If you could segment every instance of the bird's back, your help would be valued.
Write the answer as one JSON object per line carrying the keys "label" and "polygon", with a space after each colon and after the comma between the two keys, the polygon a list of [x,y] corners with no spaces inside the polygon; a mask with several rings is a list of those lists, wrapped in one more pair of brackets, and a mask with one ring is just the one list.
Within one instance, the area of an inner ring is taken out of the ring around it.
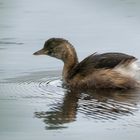
{"label": "bird's back", "polygon": [[[139,83],[135,80],[136,79],[129,74],[131,73],[125,73],[125,70],[127,70],[132,67],[131,66],[137,59],[134,57],[126,54],[120,53],[106,53],[102,54],[93,54],[86,58],[77,65],[71,72],[69,76],[70,82],[71,87],[75,87],[79,89],[88,89],[107,88],[112,88],[116,89],[117,88],[124,89],[128,89],[138,87]],[[123,73],[122,71],[123,69]]]}
{"label": "bird's back", "polygon": [[129,65],[133,62],[137,60],[134,56],[129,55],[121,53],[109,53],[97,54],[95,53],[91,55],[86,58],[74,67],[69,76],[69,78],[73,78],[74,76],[78,74],[85,75],[85,76],[89,74],[91,72],[96,71],[94,70],[107,69],[112,69],[120,65],[127,66]]}

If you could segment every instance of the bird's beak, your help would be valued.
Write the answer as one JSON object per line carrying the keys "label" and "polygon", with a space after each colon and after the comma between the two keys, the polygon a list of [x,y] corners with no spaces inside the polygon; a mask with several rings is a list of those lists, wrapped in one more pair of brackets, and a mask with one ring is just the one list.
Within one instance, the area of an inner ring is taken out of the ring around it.
{"label": "bird's beak", "polygon": [[34,55],[44,55],[48,53],[43,49],[42,49],[34,53],[32,54]]}

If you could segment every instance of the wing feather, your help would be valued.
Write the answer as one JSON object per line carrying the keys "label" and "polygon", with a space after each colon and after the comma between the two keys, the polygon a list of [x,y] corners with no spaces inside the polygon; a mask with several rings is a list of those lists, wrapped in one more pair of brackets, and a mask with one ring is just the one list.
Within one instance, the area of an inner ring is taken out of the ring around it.
{"label": "wing feather", "polygon": [[74,67],[71,73],[69,74],[69,78],[71,78],[77,74],[80,74],[84,76],[85,75],[91,72],[92,71],[99,69],[111,69],[115,67],[120,64],[125,65],[127,65],[137,60],[134,56],[129,55],[121,53],[107,53],[99,54],[95,53],[91,55],[86,58]]}

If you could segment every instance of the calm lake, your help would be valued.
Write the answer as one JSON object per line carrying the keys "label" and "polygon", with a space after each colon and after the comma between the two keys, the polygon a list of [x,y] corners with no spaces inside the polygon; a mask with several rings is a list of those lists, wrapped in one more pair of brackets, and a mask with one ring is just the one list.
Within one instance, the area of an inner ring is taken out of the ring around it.
{"label": "calm lake", "polygon": [[140,140],[140,90],[119,91],[115,90],[96,90],[92,92],[81,93],[71,92],[63,88],[62,87],[61,74],[63,63],[56,59],[46,56],[33,56],[32,54],[43,47],[45,41],[51,37],[61,37],[70,41],[76,48],[79,60],[81,60],[92,53],[96,52],[100,53],[107,52],[121,52],[133,55],[140,59],[140,0],[52,0],[0,0],[0,139],[3,140],[58,140],[75,140],[79,139],[84,140],[86,139],[91,140]]}

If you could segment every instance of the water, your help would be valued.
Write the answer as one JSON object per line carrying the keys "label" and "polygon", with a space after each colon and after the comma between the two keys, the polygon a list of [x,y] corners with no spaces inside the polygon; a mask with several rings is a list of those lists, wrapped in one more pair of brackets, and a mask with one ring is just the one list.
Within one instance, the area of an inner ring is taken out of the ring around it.
{"label": "water", "polygon": [[50,140],[63,139],[67,140],[76,139],[84,140],[88,138],[90,140],[95,139],[100,140],[104,139],[139,140],[140,122],[140,90],[120,91],[109,90],[105,91],[101,90],[97,90],[84,93],[72,92],[62,88],[61,73],[62,67],[63,65],[61,61],[45,56],[36,57],[32,55],[32,53],[42,48],[45,40],[51,37],[62,37],[69,40],[75,47],[77,51],[80,60],[93,52],[103,52],[114,51],[128,53],[134,55],[140,60],[139,52],[140,22],[139,14],[140,12],[140,2],[137,0],[95,0],[91,1],[77,0],[78,1],[70,0],[59,0],[61,1],[53,0],[50,1],[46,0],[29,0],[31,1],[23,0],[11,0],[0,0],[0,80],[0,139],[7,140],[36,140],[40,139],[45,140],[46,138]]}

